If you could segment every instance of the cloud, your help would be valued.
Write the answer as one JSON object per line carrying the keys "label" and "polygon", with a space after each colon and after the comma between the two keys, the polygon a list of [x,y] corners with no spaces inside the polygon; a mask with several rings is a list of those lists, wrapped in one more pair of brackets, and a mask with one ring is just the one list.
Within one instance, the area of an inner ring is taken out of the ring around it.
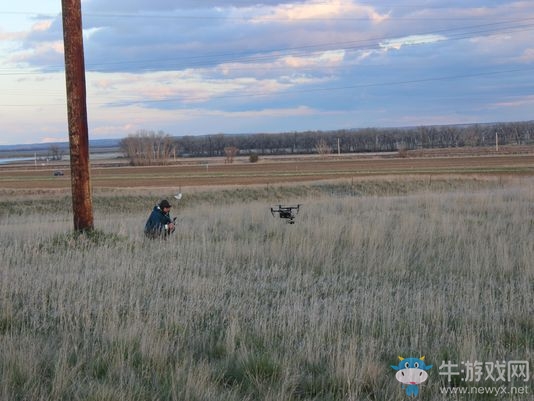
{"label": "cloud", "polygon": [[43,143],[49,143],[64,142],[67,138],[63,136],[64,137],[43,137],[40,142]]}
{"label": "cloud", "polygon": [[[323,0],[278,1],[274,0],[184,0],[85,0],[82,5],[90,129],[97,135],[120,136],[129,129],[165,129],[172,133],[193,132],[293,129],[406,124],[415,125],[427,122],[498,119],[529,114],[528,100],[532,71],[525,65],[534,62],[532,39],[534,2],[520,1],[501,2],[444,0],[421,4],[385,1]],[[11,111],[3,120],[7,132],[37,132],[39,136],[58,137],[65,131],[65,85],[63,71],[62,21],[56,4],[51,12],[25,15],[23,25],[8,25],[13,32],[0,31],[1,61],[6,73],[0,76],[2,91],[0,104]]]}
{"label": "cloud", "polygon": [[0,31],[0,41],[22,41],[24,40],[33,33],[46,33],[50,28],[53,21],[49,19],[45,19],[47,20],[42,20],[32,25],[29,31],[24,31],[8,32]]}
{"label": "cloud", "polygon": [[31,30],[35,32],[43,32],[49,30],[52,24],[52,21],[50,20],[43,20],[33,25]]}
{"label": "cloud", "polygon": [[[102,138],[107,137],[120,138],[136,132],[142,129],[151,129],[162,130],[173,135],[179,135],[220,132],[258,132],[258,123],[264,132],[277,130],[272,123],[280,119],[297,122],[303,119],[310,120],[324,117],[329,113],[303,105],[288,107],[272,107],[248,110],[224,110],[212,108],[192,107],[175,110],[154,110],[149,113],[137,104],[112,110],[104,109],[91,123],[97,127],[90,127],[91,138]],[[123,117],[123,123],[117,124],[116,115],[118,111]]]}
{"label": "cloud", "polygon": [[59,69],[59,60],[62,60],[63,56],[63,41],[51,41],[49,42],[43,42],[34,44],[30,50],[20,52],[16,52],[9,58],[10,62],[17,63],[27,63],[31,65],[44,65],[53,66],[55,70]]}
{"label": "cloud", "polygon": [[213,76],[211,70],[187,70],[179,72],[159,72],[140,74],[131,74],[117,73],[113,74],[91,73],[87,75],[88,91],[88,98],[100,105],[107,104],[117,107],[132,104],[144,105],[145,107],[165,109],[171,107],[175,107],[179,103],[184,105],[205,103],[214,100],[224,100],[235,103],[247,103],[252,99],[260,97],[265,98],[296,87],[324,82],[324,78],[316,78],[297,74],[276,76],[276,78],[258,78],[247,76],[230,78]]}
{"label": "cloud", "polygon": [[191,109],[184,113],[184,116],[188,116],[192,118],[201,118],[204,116],[221,117],[225,117],[234,119],[239,118],[266,118],[289,117],[303,117],[313,115],[321,112],[319,110],[315,110],[306,106],[295,106],[297,107],[285,108],[267,108],[255,110],[227,111],[219,110]]}
{"label": "cloud", "polygon": [[14,41],[18,41],[22,40],[28,35],[24,32],[6,32],[0,31],[0,42]]}
{"label": "cloud", "polygon": [[[425,115],[417,114],[409,114],[402,116],[394,126],[402,127],[403,126],[413,126],[436,125],[445,125],[464,124],[467,122],[476,122],[480,117],[475,114],[470,115],[458,114],[452,114],[449,113],[445,114],[429,114]],[[392,126],[392,120],[391,117],[384,120],[388,126]]]}
{"label": "cloud", "polygon": [[504,101],[493,103],[492,107],[512,107],[530,106],[534,106],[534,95],[528,95],[526,96],[518,97]]}
{"label": "cloud", "polygon": [[390,49],[400,50],[404,46],[409,46],[426,44],[430,44],[441,41],[447,40],[446,36],[440,35],[431,34],[427,35],[412,35],[404,37],[385,40],[379,43],[380,47],[386,50],[392,50]]}
{"label": "cloud", "polygon": [[335,51],[328,51],[321,53],[317,55],[303,56],[287,56],[282,58],[283,62],[290,67],[295,68],[300,68],[314,66],[322,66],[320,67],[338,65],[344,61],[345,50],[337,50]]}
{"label": "cloud", "polygon": [[529,49],[525,49],[519,58],[519,61],[526,63],[530,63],[534,62],[534,48],[527,48]]}
{"label": "cloud", "polygon": [[115,0],[111,2],[107,0],[91,0],[84,3],[84,8],[89,12],[106,9],[111,11],[122,12],[159,11],[173,11],[177,9],[188,10],[223,8],[233,8],[237,9],[244,8],[287,5],[297,4],[303,1],[287,0],[233,0],[222,2],[219,0],[191,0],[181,1],[178,5],[175,0],[154,0],[150,1],[144,0]]}
{"label": "cloud", "polygon": [[341,18],[365,18],[375,23],[381,22],[387,19],[389,15],[378,13],[373,7],[366,5],[361,5],[349,0],[334,0],[327,2],[320,0],[314,0],[300,3],[281,4],[271,9],[266,9],[264,14],[253,19],[256,23],[265,22],[282,21],[287,24],[292,22],[318,19]]}

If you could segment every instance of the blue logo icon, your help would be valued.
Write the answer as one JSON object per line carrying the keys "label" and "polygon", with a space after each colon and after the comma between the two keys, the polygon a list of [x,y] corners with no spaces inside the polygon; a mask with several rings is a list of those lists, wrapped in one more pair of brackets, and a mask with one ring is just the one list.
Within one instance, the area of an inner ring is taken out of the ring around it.
{"label": "blue logo icon", "polygon": [[420,358],[403,358],[399,356],[400,361],[398,365],[391,365],[392,368],[397,371],[395,376],[398,381],[402,383],[402,387],[408,396],[417,396],[419,393],[419,389],[418,385],[427,380],[428,376],[427,371],[432,368],[432,365],[427,365],[424,361],[424,356]]}

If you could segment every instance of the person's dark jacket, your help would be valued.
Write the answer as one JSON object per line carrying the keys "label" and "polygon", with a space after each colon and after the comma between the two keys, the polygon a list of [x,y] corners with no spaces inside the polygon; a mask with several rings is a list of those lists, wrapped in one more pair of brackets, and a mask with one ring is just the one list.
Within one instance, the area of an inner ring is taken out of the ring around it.
{"label": "person's dark jacket", "polygon": [[151,238],[155,238],[160,236],[164,236],[170,233],[169,229],[166,226],[173,221],[168,213],[166,214],[159,206],[155,206],[150,215],[145,225],[144,231],[145,235]]}

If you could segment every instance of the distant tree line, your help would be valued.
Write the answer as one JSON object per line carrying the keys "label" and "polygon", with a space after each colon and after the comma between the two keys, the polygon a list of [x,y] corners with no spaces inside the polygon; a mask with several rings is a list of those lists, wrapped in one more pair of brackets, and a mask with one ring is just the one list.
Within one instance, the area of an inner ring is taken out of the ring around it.
{"label": "distant tree line", "polygon": [[298,132],[239,134],[221,134],[194,136],[189,135],[176,137],[162,132],[142,131],[129,136],[121,141],[121,148],[134,165],[163,164],[171,157],[207,157],[222,156],[231,162],[236,154],[247,155],[278,155],[344,153],[386,152],[422,149],[466,147],[495,146],[497,136],[499,145],[524,145],[534,143],[534,121],[526,122],[487,124],[477,124],[458,126],[425,126],[409,128],[381,128],[347,129],[328,131],[308,131]]}
{"label": "distant tree line", "polygon": [[240,154],[256,153],[260,155],[330,153],[344,153],[397,151],[403,149],[407,150],[475,146],[494,146],[497,133],[499,145],[521,145],[534,143],[534,122],[529,122],[470,125],[462,126],[426,126],[410,128],[370,128],[349,130],[290,132],[271,134],[262,133],[233,135],[225,134],[175,137],[178,154],[182,156],[224,156],[224,148],[231,146],[238,148]]}

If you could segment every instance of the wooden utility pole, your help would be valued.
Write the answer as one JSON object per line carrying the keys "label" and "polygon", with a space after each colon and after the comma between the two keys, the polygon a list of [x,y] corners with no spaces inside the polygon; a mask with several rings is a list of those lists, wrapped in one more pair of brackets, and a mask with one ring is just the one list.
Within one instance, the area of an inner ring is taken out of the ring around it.
{"label": "wooden utility pole", "polygon": [[81,0],[62,0],[62,11],[65,65],[69,135],[72,200],[74,219],[74,229],[78,231],[85,231],[94,229],[90,177],[89,150],[86,96],[85,73],[81,9]]}

